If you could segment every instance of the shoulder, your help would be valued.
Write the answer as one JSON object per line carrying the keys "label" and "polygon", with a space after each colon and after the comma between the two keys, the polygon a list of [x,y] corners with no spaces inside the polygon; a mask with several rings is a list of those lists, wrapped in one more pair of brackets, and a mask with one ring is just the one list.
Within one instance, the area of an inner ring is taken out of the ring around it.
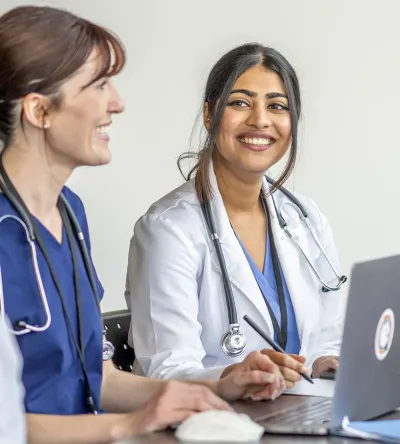
{"label": "shoulder", "polygon": [[193,181],[188,181],[164,196],[156,202],[154,202],[143,216],[138,221],[167,221],[182,227],[187,226],[191,219],[197,219],[200,207]]}
{"label": "shoulder", "polygon": [[135,234],[147,232],[150,235],[154,236],[160,231],[171,230],[188,238],[192,237],[194,231],[194,227],[202,223],[200,206],[195,189],[193,181],[188,181],[166,195],[151,205],[145,214],[139,218],[135,226]]}
{"label": "shoulder", "polygon": [[149,215],[169,217],[173,217],[181,211],[186,211],[191,208],[200,206],[199,205],[193,181],[187,181],[151,205],[146,214]]}

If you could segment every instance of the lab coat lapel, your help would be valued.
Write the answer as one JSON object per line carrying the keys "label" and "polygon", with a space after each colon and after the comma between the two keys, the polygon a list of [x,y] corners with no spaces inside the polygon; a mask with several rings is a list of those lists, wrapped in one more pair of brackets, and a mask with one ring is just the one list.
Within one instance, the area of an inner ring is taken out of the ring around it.
{"label": "lab coat lapel", "polygon": [[[232,228],[221,196],[219,192],[215,175],[212,168],[210,171],[210,179],[213,196],[211,203],[211,207],[215,221],[225,259],[227,269],[230,281],[233,287],[233,292],[235,296],[235,287],[261,314],[259,321],[271,334],[273,331],[273,326],[262,294],[245,255],[240,245]],[[212,246],[211,260],[214,268],[222,277],[222,273],[214,247]],[[247,313],[238,313],[238,321],[242,324],[242,317]]]}
{"label": "lab coat lapel", "polygon": [[[280,227],[276,212],[280,210],[282,204],[281,200],[286,198],[278,191],[274,194],[274,198],[276,205],[276,210],[275,208],[272,197],[267,195],[267,201],[271,222],[271,226],[279,259],[285,278],[295,313],[301,345],[300,354],[304,353],[308,345],[310,334],[313,328],[312,319],[319,318],[313,314],[313,310],[318,310],[320,304],[314,281],[311,276],[305,260],[301,252],[295,244]],[[297,217],[291,217],[282,209],[282,215],[288,223],[288,226],[291,233],[301,244],[307,254],[311,254],[307,248],[307,242],[308,238],[305,234],[305,224]],[[268,184],[265,180],[264,185],[264,193],[270,188]]]}

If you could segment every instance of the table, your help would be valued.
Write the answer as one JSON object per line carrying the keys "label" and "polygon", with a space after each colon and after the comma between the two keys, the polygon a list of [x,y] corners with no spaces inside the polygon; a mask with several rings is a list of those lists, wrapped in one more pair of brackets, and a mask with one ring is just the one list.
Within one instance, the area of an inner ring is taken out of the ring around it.
{"label": "table", "polygon": [[[245,413],[252,418],[275,411],[278,408],[295,406],[301,397],[285,395],[272,402],[260,402],[244,401],[231,404],[235,410],[240,413]],[[352,438],[330,437],[284,436],[268,435],[264,435],[260,443],[277,444],[306,443],[319,444],[354,444],[371,442],[373,441],[360,440]],[[172,431],[165,431],[124,441],[117,444],[175,444],[180,441],[176,440]],[[400,410],[387,416],[388,419],[400,418]],[[312,397],[307,398],[311,401]],[[304,402],[304,397],[301,401]]]}

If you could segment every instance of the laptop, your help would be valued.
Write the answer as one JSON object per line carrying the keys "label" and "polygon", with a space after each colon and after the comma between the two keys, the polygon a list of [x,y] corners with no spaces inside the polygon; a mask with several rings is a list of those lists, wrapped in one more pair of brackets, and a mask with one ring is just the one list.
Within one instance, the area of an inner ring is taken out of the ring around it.
{"label": "laptop", "polygon": [[[400,255],[355,264],[352,269],[342,342],[339,368],[336,372],[333,398],[320,398],[300,397],[294,406],[278,409],[265,415],[253,419],[265,428],[266,433],[318,435],[340,434],[343,420],[346,416],[351,421],[360,421],[373,419],[393,411],[400,406],[400,392],[398,388],[398,377],[400,373]],[[326,297],[336,297],[333,292]]]}

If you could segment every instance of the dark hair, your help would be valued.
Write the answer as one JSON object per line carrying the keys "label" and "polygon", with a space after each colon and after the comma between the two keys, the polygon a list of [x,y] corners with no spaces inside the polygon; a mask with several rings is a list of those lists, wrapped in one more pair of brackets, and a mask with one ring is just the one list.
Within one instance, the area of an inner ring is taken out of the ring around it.
{"label": "dark hair", "polygon": [[30,93],[34,92],[46,95],[53,96],[52,105],[56,107],[61,105],[61,98],[59,94],[59,87],[84,64],[94,49],[98,48],[101,60],[101,65],[92,83],[105,76],[112,76],[120,72],[125,63],[125,52],[122,44],[117,37],[110,32],[97,25],[66,11],[50,7],[25,6],[15,8],[0,17],[0,140],[5,147],[9,143],[14,131],[18,101]]}
{"label": "dark hair", "polygon": [[[291,125],[292,143],[288,161],[282,173],[270,191],[272,193],[286,181],[294,167],[297,155],[297,127],[301,112],[301,103],[299,83],[294,69],[290,64],[280,53],[273,49],[257,43],[248,43],[233,49],[220,58],[212,69],[207,81],[204,97],[204,103],[207,103],[211,118],[211,124],[205,141],[199,153],[188,152],[181,155],[178,160],[178,168],[186,180],[190,180],[196,172],[195,183],[197,195],[202,202],[211,199],[211,189],[209,177],[209,165],[212,159],[221,122],[231,91],[237,79],[247,70],[257,65],[261,65],[279,75],[284,84],[288,97]],[[196,158],[197,162],[186,177],[182,172],[181,162],[190,158]]]}

